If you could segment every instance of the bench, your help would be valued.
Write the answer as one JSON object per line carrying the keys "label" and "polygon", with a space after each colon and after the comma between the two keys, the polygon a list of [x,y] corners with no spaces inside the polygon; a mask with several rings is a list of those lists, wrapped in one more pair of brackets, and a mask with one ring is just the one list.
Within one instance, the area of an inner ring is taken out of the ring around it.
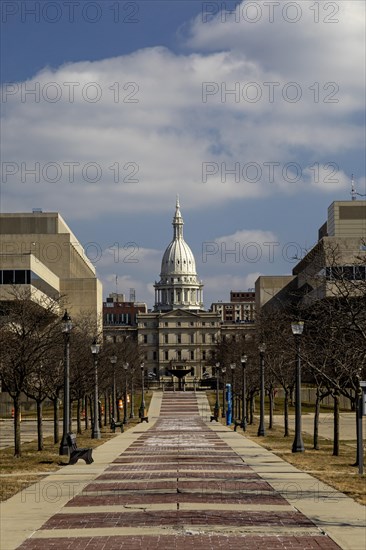
{"label": "bench", "polygon": [[219,421],[218,415],[214,415],[216,414],[210,416],[210,421],[211,423],[214,419],[216,422],[220,422]]}
{"label": "bench", "polygon": [[146,422],[148,423],[149,422],[148,417],[149,416],[141,416],[140,419],[141,423],[145,421]]}
{"label": "bench", "polygon": [[111,430],[112,430],[114,434],[116,429],[118,426],[121,430],[121,433],[125,432],[124,431],[123,421],[116,421],[112,416],[111,421]]}
{"label": "bench", "polygon": [[68,443],[70,457],[69,458],[69,464],[75,464],[79,459],[83,459],[88,465],[94,462],[92,455],[92,448],[77,448],[76,437],[74,433],[67,433],[67,445]]}

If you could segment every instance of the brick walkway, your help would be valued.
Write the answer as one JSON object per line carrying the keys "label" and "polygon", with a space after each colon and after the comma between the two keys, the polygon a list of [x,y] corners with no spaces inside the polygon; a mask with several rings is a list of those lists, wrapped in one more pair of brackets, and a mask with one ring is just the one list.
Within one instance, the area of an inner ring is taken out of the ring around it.
{"label": "brick walkway", "polygon": [[200,418],[195,393],[164,393],[159,421],[145,432],[98,477],[86,486],[83,492],[71,499],[61,511],[50,518],[33,536],[18,547],[23,550],[115,550],[119,549],[172,550],[211,550],[223,548],[227,550],[339,549],[338,545],[325,535],[304,515],[294,508],[264,480],[257,474]]}

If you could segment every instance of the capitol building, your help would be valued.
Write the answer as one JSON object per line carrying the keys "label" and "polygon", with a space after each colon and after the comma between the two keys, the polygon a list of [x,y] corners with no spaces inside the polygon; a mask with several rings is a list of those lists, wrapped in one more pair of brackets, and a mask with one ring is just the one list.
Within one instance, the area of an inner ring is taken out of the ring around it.
{"label": "capitol building", "polygon": [[149,372],[153,372],[160,378],[179,371],[189,373],[192,377],[202,378],[207,367],[212,365],[211,352],[220,335],[221,323],[221,317],[217,312],[205,312],[203,302],[203,283],[198,278],[194,256],[189,246],[185,241],[183,235],[183,221],[178,198],[173,219],[173,238],[167,247],[163,255],[159,282],[155,282],[155,304],[152,312],[138,314],[138,340],[144,356],[145,366]]}

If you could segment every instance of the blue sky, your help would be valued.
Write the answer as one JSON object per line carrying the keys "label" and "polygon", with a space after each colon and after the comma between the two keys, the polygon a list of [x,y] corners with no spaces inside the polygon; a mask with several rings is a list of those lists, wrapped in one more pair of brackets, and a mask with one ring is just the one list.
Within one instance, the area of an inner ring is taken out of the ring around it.
{"label": "blue sky", "polygon": [[171,238],[175,198],[178,192],[185,224],[184,235],[195,255],[198,273],[203,281],[206,308],[214,301],[228,299],[230,289],[243,290],[252,287],[258,274],[289,274],[297,256],[316,242],[318,227],[325,221],[328,205],[334,200],[349,200],[350,176],[354,173],[358,192],[365,195],[364,42],[364,3],[360,1],[237,2],[161,1],[5,1],[1,2],[2,36],[2,154],[1,211],[29,211],[34,207],[60,212],[85,247],[104,285],[104,296],[114,290],[117,274],[121,293],[135,287],[137,298],[153,306],[153,282],[159,278],[161,257]]}

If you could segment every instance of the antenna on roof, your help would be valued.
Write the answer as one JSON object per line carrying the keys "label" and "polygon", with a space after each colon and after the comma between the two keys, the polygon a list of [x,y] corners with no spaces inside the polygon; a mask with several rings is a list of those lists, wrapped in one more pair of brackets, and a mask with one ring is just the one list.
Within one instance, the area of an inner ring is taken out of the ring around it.
{"label": "antenna on roof", "polygon": [[354,176],[352,173],[351,180],[351,192],[350,192],[352,199],[353,202],[354,200],[355,202],[357,193],[356,193],[354,180]]}

